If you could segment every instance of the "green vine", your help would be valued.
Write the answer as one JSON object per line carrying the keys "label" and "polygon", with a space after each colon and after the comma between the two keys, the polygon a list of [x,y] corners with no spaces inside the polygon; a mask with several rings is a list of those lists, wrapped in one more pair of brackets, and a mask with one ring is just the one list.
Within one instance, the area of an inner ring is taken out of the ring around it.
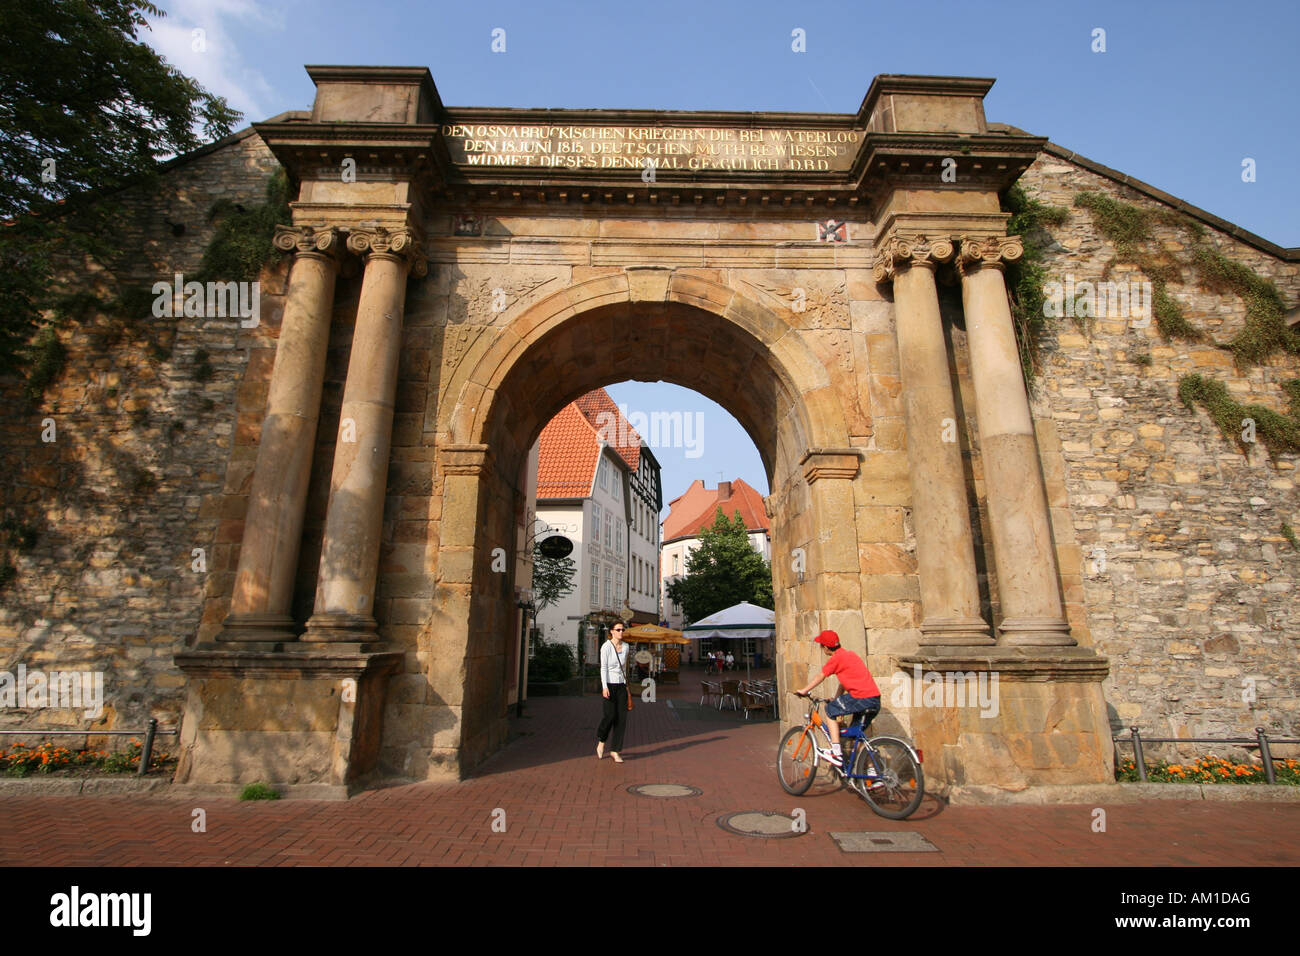
{"label": "green vine", "polygon": [[1225,385],[1220,381],[1190,373],[1179,380],[1178,396],[1185,406],[1191,410],[1196,405],[1202,406],[1225,437],[1234,441],[1244,454],[1247,450],[1246,421],[1253,420],[1255,433],[1272,454],[1300,451],[1300,379],[1293,379],[1282,384],[1288,396],[1289,406],[1287,414],[1281,414],[1264,406],[1254,404],[1244,405],[1231,398]]}
{"label": "green vine", "polygon": [[1193,259],[1203,286],[1209,291],[1219,292],[1230,291],[1242,298],[1246,306],[1245,327],[1226,347],[1233,353],[1238,368],[1261,364],[1278,351],[1300,355],[1300,336],[1287,327],[1284,320],[1286,308],[1275,285],[1245,266],[1229,259],[1206,244],[1200,244],[1193,251]]}
{"label": "green vine", "polygon": [[282,168],[267,183],[265,203],[245,206],[226,200],[220,200],[211,207],[208,214],[208,221],[218,223],[216,233],[204,253],[199,270],[199,281],[218,279],[225,281],[255,281],[264,266],[278,264],[282,254],[274,246],[272,241],[276,225],[290,223],[291,215],[288,205],[289,185],[286,173]]}
{"label": "green vine", "polygon": [[1026,383],[1031,390],[1041,370],[1041,340],[1047,325],[1044,290],[1048,276],[1044,261],[1046,249],[1051,238],[1045,227],[1049,225],[1062,225],[1068,218],[1069,212],[1065,207],[1047,205],[1031,197],[1018,185],[1014,185],[1002,195],[1002,208],[1012,214],[1007,225],[1008,234],[1020,237],[1025,253],[1007,267],[1007,284],[1011,295],[1012,312],[1022,368]]}
{"label": "green vine", "polygon": [[[1146,209],[1094,191],[1076,193],[1074,205],[1089,211],[1100,233],[1115,246],[1116,258],[1129,261],[1142,270],[1152,284],[1153,312],[1162,338],[1208,342],[1231,353],[1238,370],[1258,365],[1277,353],[1300,354],[1300,336],[1285,325],[1285,304],[1276,286],[1250,268],[1227,257],[1211,245],[1201,224],[1168,209]],[[1222,433],[1246,452],[1246,420],[1252,420],[1255,433],[1272,453],[1300,451],[1300,378],[1281,383],[1288,398],[1288,413],[1281,414],[1261,405],[1236,403],[1221,382],[1193,374],[1179,380],[1179,397],[1188,408],[1203,406]],[[1169,282],[1182,281],[1184,267],[1192,270],[1200,287],[1210,293],[1235,293],[1245,304],[1246,312],[1243,330],[1226,344],[1217,343],[1191,325],[1167,287]],[[1166,251],[1155,251],[1153,227],[1157,222],[1182,229],[1191,236],[1191,254],[1182,265]]]}
{"label": "green vine", "polygon": [[1283,522],[1281,526],[1281,533],[1291,546],[1294,551],[1300,551],[1300,543],[1294,531],[1288,523]]}
{"label": "green vine", "polygon": [[1182,269],[1169,253],[1153,251],[1154,238],[1151,226],[1157,222],[1181,228],[1192,236],[1192,251],[1187,266],[1193,269],[1200,285],[1206,292],[1235,292],[1246,305],[1245,328],[1227,344],[1218,346],[1231,352],[1239,369],[1260,364],[1278,352],[1300,355],[1300,336],[1284,324],[1285,305],[1275,285],[1248,267],[1223,255],[1207,241],[1204,228],[1193,220],[1171,210],[1142,208],[1098,192],[1084,191],[1075,195],[1074,206],[1088,209],[1100,233],[1115,246],[1116,257],[1137,265],[1152,283],[1153,307],[1158,329],[1166,340],[1207,341],[1207,335],[1193,327],[1168,291],[1167,283],[1182,280]]}
{"label": "green vine", "polygon": [[24,398],[33,405],[40,401],[46,387],[55,380],[62,370],[66,362],[67,350],[58,337],[57,326],[48,325],[39,332],[26,351],[26,361],[28,372],[24,386]]}
{"label": "green vine", "polygon": [[[1146,275],[1152,286],[1152,307],[1158,330],[1164,339],[1203,340],[1203,335],[1186,318],[1177,302],[1167,290],[1168,282],[1182,280],[1182,272],[1168,254],[1154,252],[1149,248],[1153,242],[1152,227],[1156,222],[1187,228],[1199,243],[1204,234],[1199,225],[1169,210],[1151,210],[1117,200],[1103,193],[1085,191],[1075,194],[1074,206],[1088,209],[1100,233],[1116,247],[1116,258],[1133,263]],[[1103,277],[1108,279],[1114,260],[1105,267]]]}

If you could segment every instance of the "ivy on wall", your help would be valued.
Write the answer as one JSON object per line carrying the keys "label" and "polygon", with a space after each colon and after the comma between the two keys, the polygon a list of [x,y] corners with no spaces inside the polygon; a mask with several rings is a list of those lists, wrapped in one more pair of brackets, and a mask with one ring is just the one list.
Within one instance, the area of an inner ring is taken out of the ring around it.
{"label": "ivy on wall", "polygon": [[[208,210],[208,221],[217,223],[213,237],[204,251],[196,280],[255,281],[264,266],[277,264],[282,254],[271,243],[276,225],[292,221],[288,205],[289,183],[283,168],[268,180],[264,202],[247,206],[223,198]],[[85,290],[59,297],[48,323],[24,349],[24,366],[28,369],[23,392],[30,405],[38,404],[46,388],[57,378],[65,363],[67,350],[58,337],[58,330],[71,323],[88,324],[97,317],[105,319],[91,330],[91,346],[103,352],[120,340],[128,327],[150,312],[155,296],[149,287],[130,287],[111,299]],[[147,352],[156,362],[168,359],[171,353],[170,344],[151,340]],[[204,362],[195,358],[201,382]]]}
{"label": "ivy on wall", "polygon": [[1293,379],[1283,383],[1289,402],[1288,414],[1281,414],[1265,406],[1239,403],[1230,396],[1226,387],[1221,381],[1191,373],[1180,379],[1178,393],[1183,404],[1190,409],[1198,404],[1205,408],[1224,436],[1235,442],[1244,454],[1252,434],[1258,437],[1272,453],[1300,451],[1300,379]]}
{"label": "ivy on wall", "polygon": [[[1207,336],[1192,326],[1167,290],[1168,282],[1183,280],[1185,271],[1190,271],[1204,291],[1217,293],[1230,292],[1239,295],[1246,307],[1245,323],[1241,332],[1226,344],[1212,343],[1231,352],[1239,369],[1259,365],[1278,352],[1300,355],[1300,336],[1287,327],[1284,320],[1286,308],[1275,285],[1246,266],[1223,255],[1209,242],[1203,226],[1188,217],[1168,209],[1149,209],[1120,201],[1099,192],[1085,191],[1075,195],[1074,206],[1088,209],[1101,234],[1115,245],[1116,257],[1137,265],[1152,283],[1155,316],[1158,328],[1165,339],[1180,338],[1191,341],[1207,341]],[[1171,251],[1158,248],[1151,229],[1156,222],[1180,228],[1189,236],[1191,253],[1181,260]]]}
{"label": "ivy on wall", "polygon": [[255,281],[263,267],[278,263],[282,255],[274,246],[272,241],[276,225],[289,223],[291,219],[289,205],[289,182],[284,170],[280,169],[271,177],[266,189],[266,198],[263,203],[246,206],[222,199],[213,205],[208,214],[208,222],[218,222],[217,229],[203,256],[199,270],[198,281]]}
{"label": "ivy on wall", "polygon": [[1031,197],[1018,185],[1014,185],[1001,196],[1003,209],[1012,213],[1007,225],[1008,234],[1020,236],[1024,250],[1022,257],[1008,265],[1006,272],[1008,289],[1011,295],[1012,313],[1023,372],[1027,386],[1032,389],[1041,370],[1041,339],[1047,324],[1044,291],[1048,277],[1044,261],[1046,249],[1052,240],[1045,228],[1050,225],[1061,225],[1068,219],[1069,211],[1064,207],[1047,205]]}
{"label": "ivy on wall", "polygon": [[[1285,324],[1286,306],[1276,285],[1247,266],[1223,255],[1209,240],[1203,225],[1171,209],[1141,207],[1096,191],[1081,191],[1074,196],[1074,206],[1088,211],[1100,234],[1115,247],[1115,258],[1106,264],[1101,277],[1107,279],[1118,260],[1137,266],[1152,284],[1152,311],[1162,339],[1206,343],[1230,352],[1239,370],[1259,365],[1278,353],[1300,355],[1300,336]],[[1041,264],[1045,247],[1043,226],[1062,223],[1061,207],[1047,207],[1025,194],[1017,185],[1004,195],[1004,208],[1014,212],[1007,231],[1023,237],[1026,264],[1019,273],[1008,272],[1027,382],[1038,369],[1038,341],[1042,328],[1043,285],[1047,275]],[[1180,378],[1178,396],[1186,407],[1203,406],[1222,433],[1246,451],[1247,420],[1271,453],[1300,451],[1300,378],[1281,383],[1289,401],[1285,415],[1258,404],[1244,405],[1232,399],[1222,382],[1194,374]],[[1167,286],[1185,281],[1189,273],[1204,292],[1237,294],[1246,306],[1243,329],[1227,343],[1217,343],[1190,322]],[[1158,224],[1180,229],[1188,239],[1188,252],[1180,256],[1176,250],[1165,248],[1154,234]],[[1150,355],[1136,357],[1141,365],[1150,366]]]}

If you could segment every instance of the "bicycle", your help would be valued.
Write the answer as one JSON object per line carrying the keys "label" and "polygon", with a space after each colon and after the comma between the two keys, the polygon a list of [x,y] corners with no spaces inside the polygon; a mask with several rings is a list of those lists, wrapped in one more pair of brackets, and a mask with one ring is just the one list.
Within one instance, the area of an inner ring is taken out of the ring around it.
{"label": "bicycle", "polygon": [[[827,762],[879,815],[891,819],[904,819],[916,810],[924,797],[924,779],[920,753],[908,741],[892,736],[867,738],[856,714],[850,728],[841,731],[843,767]],[[817,730],[825,740],[825,747],[830,748],[830,738],[819,705],[829,703],[830,699],[806,695],[813,705],[805,717],[805,726],[792,728],[783,736],[778,750],[777,767],[778,778],[784,790],[793,795],[802,795],[812,786],[821,758]]]}

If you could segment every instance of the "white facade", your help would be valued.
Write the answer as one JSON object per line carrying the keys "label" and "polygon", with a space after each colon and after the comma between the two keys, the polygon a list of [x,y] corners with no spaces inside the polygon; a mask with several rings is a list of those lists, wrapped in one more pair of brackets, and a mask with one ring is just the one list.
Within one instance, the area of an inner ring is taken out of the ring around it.
{"label": "white facade", "polygon": [[[632,490],[635,483],[626,463],[612,448],[603,447],[589,496],[583,500],[537,502],[537,541],[560,533],[575,543],[571,557],[577,566],[573,591],[557,603],[537,612],[536,622],[547,642],[564,641],[577,647],[581,620],[592,612],[619,612],[626,605],[643,620],[657,619],[659,594],[657,564],[659,526],[656,508]],[[644,482],[657,488],[658,468],[652,457],[642,452],[640,469]]]}

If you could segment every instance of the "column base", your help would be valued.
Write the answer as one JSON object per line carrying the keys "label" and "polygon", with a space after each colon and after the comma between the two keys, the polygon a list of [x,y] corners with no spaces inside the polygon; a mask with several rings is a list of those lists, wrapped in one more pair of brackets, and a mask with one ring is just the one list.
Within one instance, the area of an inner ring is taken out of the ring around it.
{"label": "column base", "polygon": [[1005,618],[998,627],[1001,637],[1000,644],[1014,646],[1068,647],[1077,646],[1077,641],[1070,636],[1068,622],[1058,618],[1035,618]]}
{"label": "column base", "polygon": [[[1102,682],[1108,674],[1109,662],[1089,647],[998,647],[983,648],[927,648],[899,658],[889,691],[882,680],[882,691],[889,694],[888,708],[924,753],[927,789],[943,792],[955,787],[975,786],[999,791],[1019,792],[1045,786],[1113,783],[1114,750]],[[889,732],[874,724],[873,730]]]}
{"label": "column base", "polygon": [[379,640],[377,633],[377,623],[372,616],[331,613],[314,614],[308,621],[306,630],[301,637],[301,641],[326,643],[341,642],[372,643]]}
{"label": "column base", "polygon": [[297,640],[301,628],[289,615],[256,613],[252,614],[229,615],[223,623],[222,631],[216,635],[215,640],[222,643],[233,642],[283,643]]}
{"label": "column base", "polygon": [[928,618],[920,625],[921,637],[918,643],[922,646],[989,646],[997,644],[988,624],[979,618]]}
{"label": "column base", "polygon": [[290,647],[245,642],[236,646],[205,644],[175,655],[175,664],[188,678],[186,709],[182,723],[176,783],[232,785],[263,781],[279,788],[309,786],[350,790],[378,768],[389,677],[402,671],[404,652],[390,647],[360,649],[355,645],[307,646],[295,641]]}

